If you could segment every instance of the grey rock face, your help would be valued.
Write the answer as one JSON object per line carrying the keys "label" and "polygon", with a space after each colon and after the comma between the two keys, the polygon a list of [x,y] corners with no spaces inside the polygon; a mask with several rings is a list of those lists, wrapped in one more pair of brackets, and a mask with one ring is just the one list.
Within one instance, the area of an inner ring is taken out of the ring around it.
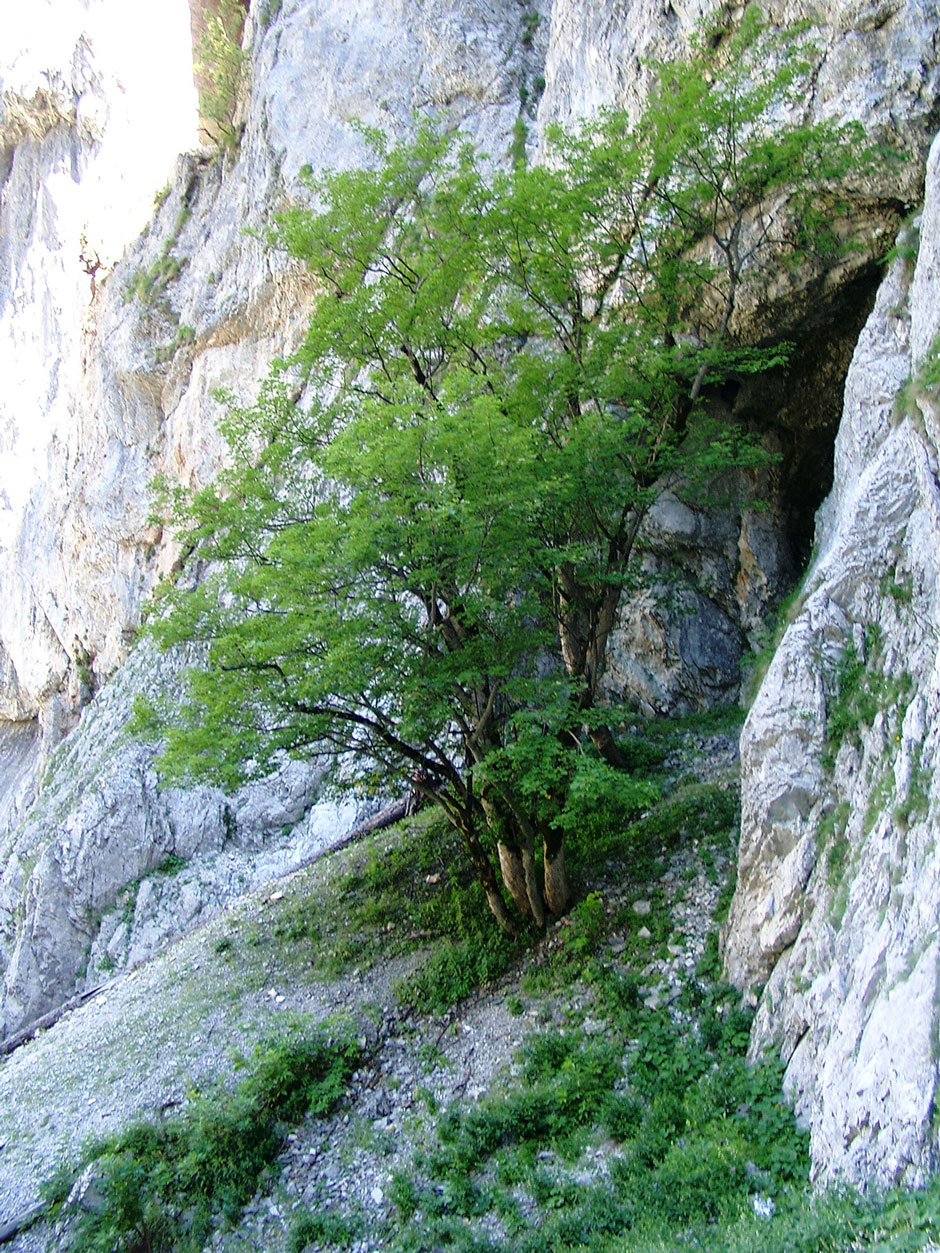
{"label": "grey rock face", "polygon": [[34,1019],[75,990],[99,983],[115,970],[131,967],[248,891],[291,870],[335,842],[375,806],[368,798],[337,802],[320,798],[327,764],[286,763],[278,775],[228,796],[212,788],[170,789],[159,786],[151,746],[128,741],[125,730],[129,707],[138,693],[154,699],[173,691],[189,658],[161,656],[142,646],[87,710],[79,725],[51,756],[40,797],[0,847],[0,955],[6,968],[0,994],[0,1035]]}
{"label": "grey rock face", "polygon": [[[749,633],[760,630],[770,604],[778,599],[792,575],[793,564],[781,501],[768,511],[693,508],[668,492],[652,508],[642,533],[645,549],[640,591],[625,595],[610,643],[603,691],[608,699],[636,702],[649,713],[690,712],[736,701],[739,691],[743,658]],[[733,491],[746,499],[756,496],[753,483],[737,482]],[[767,499],[780,494],[771,487],[771,476],[761,475],[760,484]]]}
{"label": "grey rock face", "polygon": [[853,359],[837,446],[834,489],[819,517],[819,554],[807,576],[796,614],[771,664],[742,734],[742,831],[738,883],[724,942],[728,973],[742,988],[764,984],[752,1047],[779,1047],[788,1063],[787,1082],[811,1127],[814,1167],[821,1178],[918,1182],[937,1164],[938,1144],[932,1113],[938,1057],[937,912],[940,901],[937,770],[940,661],[938,582],[940,396],[936,386],[940,321],[940,141],[929,160],[918,260],[893,263]]}
{"label": "grey rock face", "polygon": [[[0,335],[5,394],[0,399],[0,718],[0,951],[3,1029],[11,1030],[83,984],[134,962],[241,891],[285,870],[351,824],[357,813],[319,801],[319,771],[293,772],[239,797],[161,791],[147,749],[123,742],[121,729],[134,690],[175,683],[175,671],[143,656],[124,666],[148,591],[180,558],[173,541],[149,523],[149,482],[157,472],[189,485],[207,481],[222,463],[214,389],[251,396],[269,361],[296,346],[310,301],[307,276],[243,232],[294,193],[302,166],[348,166],[364,158],[352,118],[406,135],[415,109],[447,112],[499,161],[522,122],[534,157],[546,127],[611,103],[639,111],[648,85],[648,59],[676,55],[704,16],[735,23],[742,10],[710,0],[532,0],[284,0],[272,21],[255,5],[246,30],[252,70],[243,141],[231,167],[200,152],[181,158],[153,223],[120,260],[123,237],[96,257],[70,208],[114,130],[118,80],[82,24],[98,13],[119,24],[126,0],[73,0],[53,66],[21,62],[4,74],[0,148]],[[914,995],[927,1023],[933,952],[902,902],[928,886],[933,655],[928,627],[934,613],[932,400],[918,393],[915,415],[895,424],[889,416],[900,381],[932,343],[938,245],[927,228],[910,301],[900,266],[883,292],[852,372],[856,419],[847,419],[836,450],[836,486],[821,524],[822,550],[802,611],[774,664],[745,736],[745,821],[739,893],[727,942],[729,967],[743,984],[770,977],[758,1038],[784,1033],[821,1164],[842,1127],[857,1126],[834,1169],[891,1171],[906,1153],[914,1174],[929,1162],[921,1118],[931,1081],[915,1031],[891,1035],[902,996]],[[832,401],[868,290],[856,292],[838,335],[822,334],[847,291],[850,266],[795,299],[785,282],[766,307],[807,342],[780,393],[741,391],[737,412],[771,433],[786,455],[778,477],[751,488],[771,508],[720,515],[665,499],[648,522],[647,590],[626,603],[611,654],[607,695],[669,710],[735,698],[739,658],[789,577],[800,486],[832,423]],[[859,118],[919,150],[937,100],[936,7],[932,0],[845,1],[827,9],[810,108],[817,117]],[[823,735],[849,638],[900,696],[828,763]],[[915,158],[892,185],[865,188],[874,232],[921,177]],[[841,926],[803,928],[847,884]],[[846,1104],[840,1066],[850,1053],[868,1099]],[[855,888],[853,848],[863,846],[881,878]],[[810,15],[798,0],[767,4],[770,18],[789,23]],[[823,1011],[841,1000],[862,1007],[840,1034]],[[820,861],[824,824],[851,871],[841,880],[835,853]],[[906,1098],[889,1130],[893,1074]],[[904,837],[884,823],[899,806],[907,815]],[[805,976],[791,963],[806,930]],[[899,800],[881,795],[890,775]]]}

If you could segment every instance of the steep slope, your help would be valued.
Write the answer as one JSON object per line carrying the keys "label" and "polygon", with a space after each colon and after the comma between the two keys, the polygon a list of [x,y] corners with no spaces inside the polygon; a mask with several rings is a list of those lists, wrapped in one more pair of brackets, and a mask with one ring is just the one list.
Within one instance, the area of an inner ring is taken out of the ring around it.
{"label": "steep slope", "polygon": [[[49,63],[23,65],[14,96],[5,90],[0,234],[14,285],[1,290],[4,360],[30,387],[5,399],[0,421],[4,450],[27,449],[26,460],[4,461],[5,515],[0,547],[0,704],[8,750],[0,767],[0,960],[4,969],[2,1027],[10,1032],[113,965],[139,959],[185,922],[202,916],[221,879],[195,869],[176,905],[155,909],[163,890],[130,888],[168,857],[237,855],[284,832],[287,844],[336,815],[316,805],[318,774],[291,779],[287,800],[254,801],[258,821],[231,822],[248,801],[205,794],[186,799],[159,793],[145,752],[121,743],[122,715],[135,688],[176,682],[145,656],[115,683],[133,640],[145,596],[179,556],[171,540],[150,524],[148,483],[157,472],[189,484],[206,481],[222,459],[213,393],[220,386],[250,395],[271,358],[292,350],[302,332],[310,288],[306,276],[246,233],[293,193],[300,168],[351,165],[364,155],[352,118],[406,134],[416,109],[447,112],[492,154],[506,153],[523,130],[534,157],[543,128],[610,103],[638,108],[648,81],[648,60],[685,49],[703,15],[734,24],[742,12],[716,3],[587,2],[582,0],[285,1],[252,5],[246,30],[251,72],[244,134],[234,163],[202,151],[182,157],[151,226],[111,269],[123,240],[110,235],[108,252],[39,229],[63,217],[118,116],[121,82],[103,63],[103,36],[64,23]],[[654,518],[647,566],[654,592],[626,605],[610,671],[610,694],[661,710],[735,698],[739,659],[795,567],[813,509],[829,485],[827,463],[845,366],[873,293],[875,272],[861,256],[799,290],[783,283],[754,314],[802,340],[788,380],[729,400],[784,453],[778,472],[751,489],[771,507],[715,519],[670,506]],[[902,172],[859,191],[873,239],[893,226],[899,205],[920,197],[921,159],[937,120],[937,28],[932,2],[833,5],[822,30],[810,106],[816,116],[860,119],[913,153]],[[108,25],[122,0],[99,0],[75,11]],[[782,2],[766,6],[773,19],[789,23],[807,16],[807,5]],[[40,769],[48,763],[46,794],[26,812]],[[752,953],[742,895],[739,951]],[[182,30],[172,65],[189,61]],[[134,925],[120,933],[131,889]]]}

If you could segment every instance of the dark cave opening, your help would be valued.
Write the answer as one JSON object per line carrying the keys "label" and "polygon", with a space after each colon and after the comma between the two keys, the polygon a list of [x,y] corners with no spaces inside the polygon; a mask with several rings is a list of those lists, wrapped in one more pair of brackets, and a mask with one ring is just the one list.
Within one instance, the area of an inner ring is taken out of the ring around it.
{"label": "dark cave opening", "polygon": [[813,549],[816,512],[832,488],[835,441],[842,415],[845,381],[858,338],[872,308],[883,268],[873,261],[835,291],[807,301],[805,311],[782,335],[795,345],[787,366],[744,381],[735,400],[735,414],[755,429],[765,431],[779,450],[777,473],[778,506],[796,573],[806,568]]}

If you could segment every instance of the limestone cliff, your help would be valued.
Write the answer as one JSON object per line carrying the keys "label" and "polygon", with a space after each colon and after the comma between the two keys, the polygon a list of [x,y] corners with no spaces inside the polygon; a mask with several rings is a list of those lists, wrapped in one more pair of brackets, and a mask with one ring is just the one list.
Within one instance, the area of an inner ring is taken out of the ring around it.
{"label": "limestone cliff", "polygon": [[748,718],[742,739],[743,821],[738,886],[726,934],[727,969],[741,986],[766,982],[753,1047],[774,1043],[789,1062],[788,1081],[812,1127],[815,1162],[821,1175],[918,1180],[937,1166],[935,1112],[940,995],[936,923],[940,870],[937,847],[938,573],[936,556],[940,503],[938,447],[940,330],[940,143],[930,157],[924,211],[908,229],[853,357],[837,444],[835,486],[819,516],[818,554],[807,575],[792,619]]}
{"label": "limestone cliff", "polygon": [[[301,837],[352,817],[317,808],[317,772],[272,783],[270,799],[203,794],[186,800],[159,792],[145,750],[121,742],[122,715],[135,688],[175,680],[144,654],[122,673],[147,594],[178,557],[171,540],[150,524],[148,483],[156,473],[197,484],[216,471],[222,455],[212,391],[221,386],[250,395],[270,358],[291,350],[303,327],[308,291],[305,275],[245,232],[296,192],[300,169],[352,164],[363,156],[352,118],[404,135],[416,111],[446,112],[498,159],[524,127],[533,158],[547,123],[570,120],[609,102],[639,108],[652,59],[683,50],[705,15],[733,26],[742,11],[714,0],[255,0],[244,31],[249,70],[240,147],[231,161],[199,149],[180,157],[151,224],[134,243],[103,215],[128,177],[128,161],[109,157],[131,69],[106,42],[123,0],[76,1],[45,57],[20,55],[3,67],[3,115],[0,125],[0,346],[8,385],[0,402],[0,587],[0,735],[0,953],[3,1027],[9,1031],[110,967],[137,959],[264,869],[242,860],[257,846],[285,841],[270,863],[282,869]],[[626,606],[610,666],[609,694],[663,710],[735,698],[739,663],[808,546],[812,512],[827,490],[842,380],[878,277],[867,255],[794,290],[784,283],[759,315],[787,327],[800,342],[789,378],[726,400],[782,453],[777,470],[750,490],[770,506],[713,518],[667,501],[650,522],[649,591]],[[920,194],[923,156],[938,120],[936,6],[928,0],[844,0],[828,8],[806,107],[818,117],[854,118],[911,153],[900,174],[858,191],[874,242]],[[727,950],[739,978],[764,977],[798,930],[789,914],[768,943],[749,924],[775,891],[757,799],[746,799],[742,881]],[[852,505],[850,444],[873,448],[875,437],[843,430],[837,452],[839,473],[823,534],[838,535]],[[183,92],[180,65],[191,66],[187,12],[182,4],[164,84],[154,83],[148,111],[159,116],[166,91]],[[805,777],[794,822],[825,810],[826,773],[810,746],[794,758]],[[134,185],[152,195],[167,179],[170,152],[190,145],[183,124]],[[759,702],[745,741],[746,798],[756,797],[755,759],[773,756],[759,733]],[[881,664],[893,676],[909,646],[897,622],[884,619]],[[170,891],[164,879],[133,886],[168,857],[199,858]],[[787,24],[809,15],[805,4],[780,0],[765,7],[772,19]],[[859,597],[882,598],[883,566],[866,575],[860,562]],[[848,780],[846,747],[835,760],[831,808],[837,807]],[[892,364],[868,366],[889,399],[905,348]],[[812,732],[798,711],[780,731],[803,746]],[[800,662],[822,701],[827,680],[808,652]],[[759,1019],[767,1036],[781,1019],[772,1012],[774,977]],[[912,593],[912,620],[931,608]],[[799,897],[813,859],[800,860]],[[819,1127],[836,1114],[813,1106]],[[41,765],[47,784],[32,802]]]}

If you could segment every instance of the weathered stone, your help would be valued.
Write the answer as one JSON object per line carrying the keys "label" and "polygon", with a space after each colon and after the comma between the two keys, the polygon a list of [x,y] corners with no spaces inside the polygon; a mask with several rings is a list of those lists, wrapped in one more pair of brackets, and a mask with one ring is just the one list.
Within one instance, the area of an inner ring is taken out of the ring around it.
{"label": "weathered stone", "polygon": [[[307,275],[243,232],[296,194],[302,167],[351,166],[365,157],[352,118],[406,135],[416,110],[445,111],[501,161],[522,121],[535,157],[547,127],[610,103],[640,111],[654,61],[684,50],[701,18],[740,19],[719,0],[536,0],[526,5],[495,0],[290,0],[250,14],[246,34],[252,77],[244,140],[231,166],[203,152],[181,157],[151,227],[132,245],[131,209],[165,182],[171,149],[140,143],[145,111],[162,120],[170,93],[191,96],[189,46],[158,58],[140,35],[140,14],[121,0],[68,0],[40,38],[4,45],[0,135],[0,338],[5,380],[0,405],[0,717],[0,936],[4,1024],[10,1029],[110,964],[131,964],[238,892],[284,870],[354,821],[354,813],[315,803],[320,771],[286,770],[269,785],[228,798],[208,789],[181,794],[160,788],[149,751],[120,739],[134,688],[174,683],[172,662],[155,674],[140,657],[123,668],[147,593],[180,558],[176,544],[149,521],[149,482],[158,471],[188,485],[208,481],[224,458],[212,394],[219,385],[250,398],[269,361],[297,345],[310,301]],[[744,824],[739,893],[727,942],[728,965],[743,984],[770,978],[758,1033],[782,1032],[793,1054],[790,1077],[814,1119],[814,1154],[822,1163],[842,1111],[863,1129],[833,1161],[858,1174],[866,1163],[889,1175],[903,1150],[915,1175],[930,1155],[919,1143],[923,1102],[906,1097],[893,1150],[876,1032],[887,1031],[886,1063],[903,1068],[899,1094],[930,1088],[916,1031],[902,1042],[880,998],[903,983],[926,1014],[931,987],[921,921],[930,915],[931,853],[921,797],[932,766],[937,707],[933,638],[923,623],[936,621],[936,403],[926,389],[912,394],[912,417],[891,419],[898,385],[934,342],[940,230],[927,212],[910,301],[901,265],[892,271],[856,357],[836,457],[836,485],[820,521],[820,552],[801,612],[771,670],[744,737]],[[748,489],[769,508],[718,515],[665,497],[646,524],[648,592],[626,601],[612,650],[607,693],[663,711],[734,699],[739,659],[786,582],[829,474],[825,453],[849,347],[869,297],[871,266],[856,255],[802,287],[789,272],[741,311],[742,322],[800,340],[785,381],[741,387],[732,410],[784,453],[779,470]],[[827,9],[810,109],[819,117],[857,118],[916,153],[898,174],[886,166],[858,192],[875,241],[915,186],[937,96],[936,11],[926,0],[873,5],[844,2]],[[872,620],[884,631],[879,664],[893,682],[912,674],[921,704],[873,726],[829,765],[823,739],[839,655]],[[872,874],[847,880],[844,926],[815,924],[836,894],[820,866],[821,826],[856,786],[845,837]],[[137,146],[154,160],[131,180],[123,102],[132,85],[117,36],[132,21],[134,41],[160,70],[146,111],[136,110]],[[870,1019],[850,1019],[871,1073],[871,1102],[839,1105],[844,1058],[855,1048],[826,1025],[841,992]],[[799,0],[766,4],[769,19],[789,23],[814,14]],[[184,3],[155,7],[153,21],[185,31]],[[189,863],[174,876],[153,874],[170,853]],[[882,766],[896,794],[873,801]],[[825,1101],[810,1073],[826,1074]],[[39,776],[47,783],[30,809]]]}
{"label": "weathered stone", "polygon": [[[813,1165],[819,1178],[919,1182],[937,1165],[938,1145],[932,1110],[937,1081],[938,1002],[936,921],[940,898],[940,857],[936,845],[940,651],[937,640],[940,503],[937,393],[922,380],[937,356],[936,338],[940,321],[940,140],[931,152],[916,269],[902,258],[892,265],[858,346],[847,383],[844,415],[836,447],[834,488],[819,516],[819,554],[807,576],[795,619],[784,637],[748,718],[742,738],[742,831],[738,883],[724,939],[727,972],[742,988],[765,983],[752,1048],[776,1047],[788,1062],[787,1083],[812,1130]],[[851,679],[844,667],[846,657],[864,663]]]}

